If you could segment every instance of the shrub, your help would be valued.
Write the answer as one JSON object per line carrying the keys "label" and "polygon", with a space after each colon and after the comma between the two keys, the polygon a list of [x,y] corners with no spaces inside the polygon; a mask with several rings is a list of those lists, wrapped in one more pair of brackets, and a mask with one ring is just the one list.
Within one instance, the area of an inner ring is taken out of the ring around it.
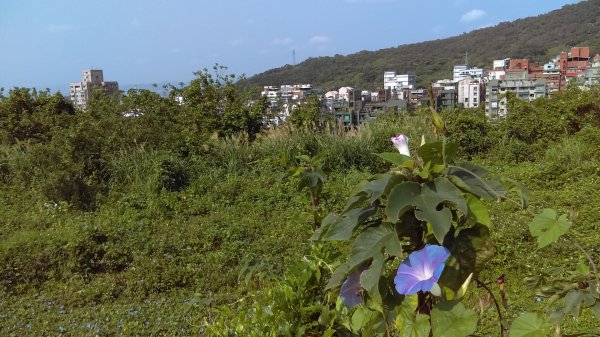
{"label": "shrub", "polygon": [[186,188],[189,184],[189,179],[187,171],[182,162],[171,159],[164,159],[161,163],[158,169],[158,180],[157,191],[164,190],[171,192],[174,192],[182,190]]}

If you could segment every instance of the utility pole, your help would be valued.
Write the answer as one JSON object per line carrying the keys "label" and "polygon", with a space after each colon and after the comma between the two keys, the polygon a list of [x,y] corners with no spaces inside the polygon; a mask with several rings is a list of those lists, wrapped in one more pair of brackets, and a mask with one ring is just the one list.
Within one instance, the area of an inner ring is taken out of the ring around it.
{"label": "utility pole", "polygon": [[296,63],[296,56],[295,49],[293,49],[293,64],[295,67]]}

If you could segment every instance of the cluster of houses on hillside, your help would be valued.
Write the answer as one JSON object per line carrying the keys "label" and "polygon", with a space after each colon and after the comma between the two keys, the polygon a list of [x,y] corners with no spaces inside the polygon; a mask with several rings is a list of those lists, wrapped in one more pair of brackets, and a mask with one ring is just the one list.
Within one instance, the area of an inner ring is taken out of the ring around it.
{"label": "cluster of houses on hillside", "polygon": [[600,81],[600,53],[591,58],[589,47],[573,47],[567,52],[563,52],[544,65],[533,64],[527,59],[507,59],[494,60],[491,68],[485,69],[459,65],[454,66],[452,79],[445,79],[434,82],[427,88],[417,88],[416,74],[397,74],[393,71],[383,72],[383,88],[375,91],[361,90],[350,87],[343,87],[338,90],[325,92],[312,88],[311,84],[275,86],[266,86],[261,94],[269,99],[272,111],[277,115],[271,122],[277,124],[285,120],[294,108],[301,104],[305,98],[311,95],[318,95],[324,99],[324,110],[332,114],[336,121],[348,127],[376,117],[378,113],[392,109],[412,109],[432,104],[438,111],[454,107],[473,108],[484,107],[486,116],[490,118],[502,118],[508,113],[506,94],[513,93],[517,98],[530,101],[543,97],[547,97],[566,88],[569,82],[583,87]]}

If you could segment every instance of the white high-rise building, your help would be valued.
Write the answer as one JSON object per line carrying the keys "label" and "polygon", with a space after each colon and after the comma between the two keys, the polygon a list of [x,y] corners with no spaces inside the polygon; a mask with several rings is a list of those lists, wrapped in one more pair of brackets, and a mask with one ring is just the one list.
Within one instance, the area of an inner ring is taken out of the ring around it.
{"label": "white high-rise building", "polygon": [[455,65],[453,71],[453,81],[457,82],[464,79],[469,79],[482,78],[483,76],[483,72],[484,72],[482,68],[468,68],[468,66],[464,65]]}
{"label": "white high-rise building", "polygon": [[403,89],[414,89],[416,86],[416,75],[412,75],[408,74],[397,75],[395,71],[388,71],[384,73],[384,90],[394,90],[399,93]]}
{"label": "white high-rise building", "polygon": [[71,100],[77,107],[86,108],[89,101],[92,97],[92,91],[94,87],[101,87],[106,93],[111,94],[118,92],[119,88],[117,81],[104,81],[103,74],[103,70],[84,70],[82,73],[82,82],[74,83],[70,83],[70,89],[69,91]]}

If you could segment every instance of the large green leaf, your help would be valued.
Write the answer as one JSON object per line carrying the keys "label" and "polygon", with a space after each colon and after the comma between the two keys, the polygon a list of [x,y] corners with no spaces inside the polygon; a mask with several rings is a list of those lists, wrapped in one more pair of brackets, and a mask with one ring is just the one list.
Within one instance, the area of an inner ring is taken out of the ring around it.
{"label": "large green leaf", "polygon": [[402,301],[393,310],[392,314],[396,316],[394,320],[394,326],[397,331],[397,336],[402,337],[428,337],[429,335],[430,327],[429,316],[415,313],[418,303],[418,295],[408,295],[403,297]]}
{"label": "large green leaf", "polygon": [[405,177],[400,175],[394,175],[387,173],[385,174],[376,175],[371,181],[364,181],[355,189],[353,194],[349,199],[342,213],[342,214],[353,208],[359,207],[367,201],[371,203],[375,202],[379,198],[383,195],[389,194],[392,187],[405,180]]}
{"label": "large green leaf", "polygon": [[[466,201],[462,196],[462,192],[447,179],[443,177],[439,177],[432,182],[425,184],[421,187],[419,184],[412,182],[406,182],[399,184],[390,192],[386,209],[386,214],[390,222],[395,223],[404,213],[412,208],[416,208],[415,213],[416,218],[431,224],[434,234],[439,243],[443,243],[444,238],[450,229],[452,221],[452,211],[445,204],[451,204],[464,214],[468,214],[468,209]],[[438,208],[439,204],[444,204],[444,207]]]}
{"label": "large green leaf", "polygon": [[327,221],[323,221],[320,228],[316,231],[311,238],[311,240],[329,240],[333,241],[338,240],[347,240],[351,238],[353,231],[358,225],[362,224],[370,217],[376,213],[377,209],[377,205],[371,205],[363,208],[356,208],[349,211],[341,217],[334,217],[335,221],[330,221],[331,217],[326,217]]}
{"label": "large green leaf", "polygon": [[469,210],[469,217],[473,219],[477,223],[482,224],[490,228],[491,224],[490,217],[487,208],[480,199],[472,194],[467,194],[467,203]]}
{"label": "large green leaf", "polygon": [[445,268],[440,279],[440,284],[451,289],[456,292],[460,289],[466,279],[473,273],[476,275],[483,267],[485,263],[495,255],[495,248],[489,232],[489,228],[481,224],[478,224],[472,228],[461,230],[458,235],[446,244],[451,254],[445,264]]}
{"label": "large green leaf", "polygon": [[565,312],[569,312],[577,319],[578,319],[582,309],[587,308],[593,307],[596,302],[596,300],[593,296],[589,290],[583,290],[575,289],[568,292],[565,297],[564,305],[563,309]]}
{"label": "large green leaf", "polygon": [[315,231],[311,237],[310,236],[310,240],[320,240],[324,230],[327,230],[331,224],[335,223],[341,220],[342,218],[336,214],[330,213],[321,221],[321,226],[317,229]]}
{"label": "large green leaf", "polygon": [[468,214],[468,208],[465,200],[462,196],[460,190],[457,188],[445,178],[441,177],[435,179],[433,183],[424,184],[422,190],[420,202],[417,206],[418,210],[414,212],[416,217],[431,224],[434,235],[440,244],[443,243],[445,236],[450,229],[452,221],[452,213],[449,208],[443,207],[438,210],[438,206],[443,203],[446,204],[451,204],[464,214]]}
{"label": "large green leaf", "polygon": [[438,204],[443,202],[447,202],[453,205],[465,215],[468,213],[468,209],[466,201],[462,196],[462,192],[457,188],[446,178],[442,177],[437,177],[433,183],[428,183],[423,186],[422,195],[424,200],[423,201],[427,203],[434,203],[436,208]]}
{"label": "large green leaf", "polygon": [[421,187],[418,183],[412,182],[404,182],[394,187],[388,196],[386,210],[386,215],[389,222],[394,223],[407,211],[420,202],[417,199],[421,192]]}
{"label": "large green leaf", "polygon": [[369,295],[375,299],[380,298],[378,287],[378,283],[380,278],[381,269],[385,260],[386,255],[396,256],[400,257],[402,253],[401,243],[398,239],[398,235],[391,224],[385,223],[383,225],[368,228],[358,235],[352,248],[349,259],[343,264],[335,270],[325,289],[331,289],[339,287],[343,282],[348,274],[364,263],[371,261],[370,268],[364,272],[361,278],[361,286],[369,291]]}
{"label": "large green leaf", "polygon": [[378,157],[397,166],[400,166],[407,162],[411,160],[411,158],[412,157],[401,154],[398,152],[387,152],[383,153],[375,153]]}
{"label": "large green leaf", "polygon": [[358,332],[368,323],[371,318],[373,314],[373,312],[367,308],[363,306],[359,306],[354,312],[351,318],[351,327],[352,331],[357,332]]}
{"label": "large green leaf", "polygon": [[369,197],[366,192],[361,191],[351,196],[348,200],[342,212],[343,215],[345,213],[352,209],[359,207],[365,203],[365,201],[369,199]]}
{"label": "large green leaf", "polygon": [[445,207],[438,211],[437,209],[427,208],[423,208],[426,210],[415,210],[415,217],[420,220],[430,223],[435,237],[440,244],[443,244],[444,238],[450,229],[452,221],[452,212],[447,208]]}
{"label": "large green leaf", "polygon": [[474,310],[465,308],[462,303],[455,301],[447,301],[436,304],[431,312],[431,321],[433,336],[436,337],[463,337],[468,336],[474,333],[477,325],[478,316]]}
{"label": "large green leaf", "polygon": [[537,238],[539,248],[542,248],[558,240],[558,238],[567,232],[571,225],[571,222],[567,220],[567,214],[558,217],[556,211],[552,209],[544,209],[540,214],[536,216],[532,222],[528,225],[531,235]]}
{"label": "large green leaf", "polygon": [[370,202],[372,202],[379,198],[385,191],[387,185],[392,177],[392,174],[385,174],[377,179],[369,181],[361,190],[368,196]]}
{"label": "large green leaf", "polygon": [[377,179],[372,180],[365,184],[362,188],[362,192],[366,193],[371,203],[383,195],[387,195],[393,187],[406,179],[403,175],[393,175],[388,173],[382,175]]}
{"label": "large green leaf", "polygon": [[444,156],[446,160],[446,163],[451,161],[458,151],[458,146],[453,143],[449,143],[444,146],[442,142],[433,142],[431,143],[427,143],[421,146],[418,150],[418,155],[422,158],[424,163],[430,162],[435,165],[436,164],[444,164]]}
{"label": "large green leaf", "polygon": [[501,184],[500,180],[487,178],[488,171],[483,168],[473,164],[467,163],[459,163],[451,166],[447,171],[448,178],[454,185],[463,190],[487,199],[497,199],[500,197],[505,197],[507,193],[507,188]]}
{"label": "large green leaf", "polygon": [[509,337],[544,337],[548,335],[551,325],[546,322],[535,313],[523,313],[512,322]]}
{"label": "large green leaf", "polygon": [[367,290],[371,297],[378,303],[382,303],[382,297],[380,293],[379,286],[381,275],[383,268],[385,262],[383,258],[376,258],[374,257],[371,264],[368,269],[361,274],[360,281],[362,287]]}
{"label": "large green leaf", "polygon": [[400,318],[397,319],[396,326],[398,330],[397,336],[402,337],[429,337],[430,325],[429,316],[422,314],[414,314],[414,312],[411,316],[404,318],[400,321]]}

